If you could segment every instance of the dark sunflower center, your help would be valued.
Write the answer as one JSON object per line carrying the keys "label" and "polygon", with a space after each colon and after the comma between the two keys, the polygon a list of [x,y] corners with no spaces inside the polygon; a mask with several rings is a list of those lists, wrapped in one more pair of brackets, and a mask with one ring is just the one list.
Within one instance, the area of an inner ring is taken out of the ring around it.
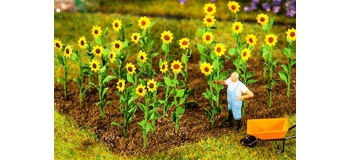
{"label": "dark sunflower center", "polygon": [[128,71],[131,72],[133,71],[132,67],[128,67]]}
{"label": "dark sunflower center", "polygon": [[232,10],[235,10],[236,8],[235,4],[234,6],[233,4],[231,7]]}
{"label": "dark sunflower center", "polygon": [[213,21],[209,18],[208,17],[207,22],[211,22]]}
{"label": "dark sunflower center", "polygon": [[140,56],[140,59],[143,60],[145,58],[142,56]]}
{"label": "dark sunflower center", "polygon": [[121,81],[119,84],[120,89],[123,85],[123,83]]}
{"label": "dark sunflower center", "polygon": [[163,64],[162,67],[163,71],[165,68],[165,64]]}
{"label": "dark sunflower center", "polygon": [[142,87],[141,89],[140,87],[138,90],[139,93],[142,93],[143,91]]}
{"label": "dark sunflower center", "polygon": [[117,42],[115,45],[115,49],[116,47],[118,49],[120,46]]}
{"label": "dark sunflower center", "polygon": [[209,72],[209,68],[207,67],[205,67],[204,70],[205,72]]}
{"label": "dark sunflower center", "polygon": [[152,82],[149,86],[150,88],[154,88],[154,84]]}
{"label": "dark sunflower center", "polygon": [[206,35],[206,40],[209,41],[211,37],[208,35]]}
{"label": "dark sunflower center", "polygon": [[272,43],[274,39],[271,37],[267,40],[271,43]]}
{"label": "dark sunflower center", "polygon": [[67,49],[65,50],[66,54],[69,54],[70,53],[69,49]]}
{"label": "dark sunflower center", "polygon": [[117,28],[118,27],[118,23],[116,23],[113,25]]}
{"label": "dark sunflower center", "polygon": [[165,35],[164,38],[166,41],[170,40],[170,37],[167,35]]}
{"label": "dark sunflower center", "polygon": [[182,44],[183,45],[187,45],[189,43],[187,41],[183,41]]}
{"label": "dark sunflower center", "polygon": [[98,34],[98,30],[95,30],[94,33],[97,34]]}
{"label": "dark sunflower center", "polygon": [[252,43],[253,43],[253,39],[251,38],[249,38],[249,42]]}
{"label": "dark sunflower center", "polygon": [[146,22],[144,21],[141,22],[142,25],[146,25]]}
{"label": "dark sunflower center", "polygon": [[58,43],[56,43],[56,47],[60,48],[60,44]]}
{"label": "dark sunflower center", "polygon": [[110,58],[112,59],[113,58],[113,54],[110,54]]}
{"label": "dark sunflower center", "polygon": [[137,40],[137,36],[134,36],[134,40]]}
{"label": "dark sunflower center", "polygon": [[85,43],[86,42],[82,41],[79,43],[83,46]]}
{"label": "dark sunflower center", "polygon": [[91,66],[93,66],[93,68],[97,68],[97,65],[95,63]]}
{"label": "dark sunflower center", "polygon": [[294,37],[295,35],[294,31],[293,33],[292,31],[290,34],[291,37]]}
{"label": "dark sunflower center", "polygon": [[100,54],[98,53],[100,53],[100,49],[96,49],[96,53]]}
{"label": "dark sunflower center", "polygon": [[246,52],[243,52],[243,53],[244,58],[247,54]]}
{"label": "dark sunflower center", "polygon": [[175,64],[174,67],[174,69],[179,69],[180,68],[179,64]]}
{"label": "dark sunflower center", "polygon": [[235,29],[238,30],[239,28],[238,24],[236,27],[235,25]]}
{"label": "dark sunflower center", "polygon": [[212,7],[208,7],[207,11],[211,12],[213,9]]}
{"label": "dark sunflower center", "polygon": [[221,48],[219,46],[217,49],[217,52],[221,52]]}
{"label": "dark sunflower center", "polygon": [[261,17],[260,20],[262,22],[266,21],[265,20],[265,18]]}

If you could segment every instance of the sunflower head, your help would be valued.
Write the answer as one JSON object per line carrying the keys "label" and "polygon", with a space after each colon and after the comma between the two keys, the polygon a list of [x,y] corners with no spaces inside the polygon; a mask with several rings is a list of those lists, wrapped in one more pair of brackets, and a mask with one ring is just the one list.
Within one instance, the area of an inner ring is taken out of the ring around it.
{"label": "sunflower head", "polygon": [[140,50],[138,54],[138,59],[143,63],[145,63],[147,60],[147,54],[141,50]]}
{"label": "sunflower head", "polygon": [[108,55],[108,57],[110,61],[110,62],[114,62],[116,58],[116,51],[115,50],[111,50]]}
{"label": "sunflower head", "polygon": [[113,27],[114,31],[119,32],[120,28],[121,30],[122,24],[122,23],[119,19],[115,19],[112,24],[112,29]]}
{"label": "sunflower head", "polygon": [[296,30],[293,28],[289,29],[288,29],[287,33],[286,31],[287,36],[287,40],[288,39],[292,41],[296,41]]}
{"label": "sunflower head", "polygon": [[116,40],[112,42],[112,48],[117,51],[120,51],[123,47],[123,43],[121,41],[117,40]]}
{"label": "sunflower head", "polygon": [[117,83],[116,89],[117,88],[119,92],[123,92],[125,88],[125,80],[123,79],[119,79]]}
{"label": "sunflower head", "polygon": [[211,65],[209,63],[205,62],[203,62],[200,66],[200,68],[201,72],[207,76],[211,74],[213,70]]}
{"label": "sunflower head", "polygon": [[226,49],[224,44],[220,43],[218,43],[214,46],[214,50],[215,54],[219,57],[225,54]]}
{"label": "sunflower head", "polygon": [[135,66],[131,63],[127,63],[125,67],[128,73],[128,74],[133,75],[136,71],[136,70]]}
{"label": "sunflower head", "polygon": [[182,64],[183,63],[178,60],[174,60],[172,64],[171,65],[171,69],[172,69],[174,73],[179,73],[183,67]]}
{"label": "sunflower head", "polygon": [[92,34],[95,38],[101,36],[102,32],[101,27],[100,26],[96,26],[94,25],[92,29]]}
{"label": "sunflower head", "polygon": [[132,42],[135,42],[133,43],[138,44],[139,41],[141,36],[140,33],[133,33],[131,37],[130,37]]}
{"label": "sunflower head", "polygon": [[214,37],[212,33],[210,32],[205,32],[202,36],[202,38],[204,42],[204,43],[209,44],[211,44],[213,41]]}
{"label": "sunflower head", "polygon": [[100,69],[100,65],[98,61],[94,59],[90,62],[89,61],[91,71],[96,72]]}
{"label": "sunflower head", "polygon": [[229,1],[228,5],[227,5],[231,12],[236,13],[239,11],[240,7],[240,6],[237,2],[233,1]]}
{"label": "sunflower head", "polygon": [[249,46],[253,46],[254,47],[257,43],[257,39],[255,35],[251,34],[249,34],[249,36],[248,34],[246,38],[246,42]]}
{"label": "sunflower head", "polygon": [[275,46],[275,45],[277,42],[277,36],[273,34],[269,34],[265,36],[265,41],[267,46]]}
{"label": "sunflower head", "polygon": [[143,97],[145,96],[146,92],[145,86],[144,86],[141,84],[139,84],[136,89],[136,93],[138,96]]}
{"label": "sunflower head", "polygon": [[187,38],[183,38],[179,40],[179,42],[180,48],[186,50],[184,49],[188,48],[190,43],[189,44],[189,39]]}
{"label": "sunflower head", "polygon": [[67,57],[71,57],[72,53],[72,47],[69,45],[67,45],[64,50],[64,56]]}
{"label": "sunflower head", "polygon": [[168,65],[166,61],[163,61],[160,66],[160,70],[163,74],[164,73],[168,70]]}
{"label": "sunflower head", "polygon": [[154,79],[150,79],[147,83],[147,85],[148,91],[153,92],[157,90],[157,83]]}
{"label": "sunflower head", "polygon": [[216,13],[216,8],[215,4],[211,3],[207,3],[203,8],[205,14],[210,15],[214,15],[212,14]]}
{"label": "sunflower head", "polygon": [[256,17],[258,23],[262,25],[264,25],[268,23],[269,21],[269,17],[265,14],[262,13],[258,15],[257,18]]}
{"label": "sunflower head", "polygon": [[235,22],[232,24],[232,28],[231,28],[234,33],[236,34],[240,34],[242,32],[243,28],[243,26],[241,22]]}
{"label": "sunflower head", "polygon": [[63,46],[62,47],[62,43],[59,39],[55,39],[54,42],[55,49],[56,48],[60,50],[62,50]]}
{"label": "sunflower head", "polygon": [[138,26],[142,29],[147,29],[149,27],[150,23],[150,19],[145,16],[143,17],[141,17],[138,21]]}
{"label": "sunflower head", "polygon": [[104,48],[100,46],[94,46],[92,51],[93,51],[94,56],[99,57],[101,57],[102,53],[103,55]]}
{"label": "sunflower head", "polygon": [[80,37],[78,41],[78,45],[81,49],[85,49],[87,46],[86,39],[83,35],[82,37]]}
{"label": "sunflower head", "polygon": [[244,48],[241,53],[241,56],[242,60],[247,61],[248,59],[251,55],[250,56],[251,51],[247,48]]}
{"label": "sunflower head", "polygon": [[213,15],[205,15],[205,18],[203,18],[203,22],[207,27],[211,27],[215,25],[216,20]]}
{"label": "sunflower head", "polygon": [[168,44],[172,42],[173,38],[173,34],[169,31],[163,31],[163,33],[161,33],[161,38],[163,42],[164,43]]}

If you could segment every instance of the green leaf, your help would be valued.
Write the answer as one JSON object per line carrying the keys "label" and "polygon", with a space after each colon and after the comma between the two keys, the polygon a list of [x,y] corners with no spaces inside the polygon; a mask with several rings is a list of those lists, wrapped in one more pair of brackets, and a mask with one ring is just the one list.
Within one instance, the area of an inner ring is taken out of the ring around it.
{"label": "green leaf", "polygon": [[225,55],[225,57],[233,62],[234,62],[234,61],[233,57],[231,57],[227,55]]}
{"label": "green leaf", "polygon": [[103,98],[109,88],[107,87],[108,88],[104,88],[102,94],[102,96]]}
{"label": "green leaf", "polygon": [[253,71],[249,71],[246,75],[247,80],[248,79],[254,76],[254,72]]}
{"label": "green leaf", "polygon": [[167,101],[164,100],[158,100],[159,103],[163,104]]}
{"label": "green leaf", "polygon": [[75,53],[72,54],[72,59],[80,64],[81,62],[79,56]]}
{"label": "green leaf", "polygon": [[57,78],[57,82],[60,83],[66,82],[65,81],[65,79],[63,78]]}
{"label": "green leaf", "polygon": [[108,27],[106,27],[103,33],[104,37],[108,34]]}
{"label": "green leaf", "polygon": [[288,72],[289,74],[289,70],[287,66],[285,65],[281,65],[281,66],[287,74]]}
{"label": "green leaf", "polygon": [[164,86],[164,84],[160,81],[158,81],[157,84],[157,86],[162,87],[160,86]]}
{"label": "green leaf", "polygon": [[247,81],[247,85],[257,82],[258,81],[254,79],[250,79]]}
{"label": "green leaf", "polygon": [[187,97],[186,96],[181,98],[180,99],[179,105],[183,104],[186,100]]}
{"label": "green leaf", "polygon": [[236,54],[236,49],[234,48],[230,48],[228,51],[229,54],[233,56]]}
{"label": "green leaf", "polygon": [[[148,120],[146,119],[145,119],[137,124],[141,125],[140,126],[146,126],[148,123],[147,124]],[[142,128],[143,128],[144,127],[142,127]]]}
{"label": "green leaf", "polygon": [[162,50],[167,53],[169,53],[169,44],[163,43],[162,46]]}
{"label": "green leaf", "polygon": [[183,97],[184,95],[185,89],[179,89],[181,90],[176,90],[176,96],[174,97]]}
{"label": "green leaf", "polygon": [[211,112],[209,110],[205,109],[205,112],[208,118],[211,119]]}
{"label": "green leaf", "polygon": [[161,58],[159,60],[158,66],[159,64],[159,68],[163,67],[162,66],[162,64],[163,62]]}
{"label": "green leaf", "polygon": [[213,63],[213,70],[217,70],[218,69],[220,64],[219,64],[218,60],[215,60]]}
{"label": "green leaf", "polygon": [[200,53],[201,54],[207,55],[206,54],[206,48],[200,44],[196,44],[196,46],[198,50]]}
{"label": "green leaf", "polygon": [[267,48],[266,48],[264,49],[263,50],[263,55],[262,55],[264,60],[267,60],[269,57],[269,53]]}
{"label": "green leaf", "polygon": [[198,28],[198,34],[201,38],[202,37],[205,31],[206,30],[204,30],[200,28]]}
{"label": "green leaf", "polygon": [[181,59],[181,61],[185,64],[187,64],[188,58],[186,54],[182,54]]}
{"label": "green leaf", "polygon": [[81,79],[75,78],[72,80],[75,81],[77,84],[78,82],[79,87],[81,85],[80,80]]}
{"label": "green leaf", "polygon": [[220,84],[215,84],[214,87],[217,92],[218,92],[224,88],[224,86]]}
{"label": "green leaf", "polygon": [[177,113],[173,112],[171,114],[170,120],[171,118],[171,121],[176,122],[176,114]]}
{"label": "green leaf", "polygon": [[152,21],[150,24],[148,29],[150,30],[155,23],[157,21]]}
{"label": "green leaf", "polygon": [[221,113],[222,109],[221,107],[216,106],[213,110],[212,114]]}
{"label": "green leaf", "polygon": [[132,75],[128,74],[127,75],[127,81],[133,84],[134,84],[133,78]]}
{"label": "green leaf", "polygon": [[194,95],[195,91],[195,88],[191,88],[190,90],[187,90],[186,95],[188,97]]}
{"label": "green leaf", "polygon": [[270,67],[267,63],[263,62],[263,63],[268,69]]}
{"label": "green leaf", "polygon": [[201,61],[207,62],[207,57],[206,59],[207,56],[203,54],[200,54],[200,57]]}
{"label": "green leaf", "polygon": [[296,64],[296,59],[293,59],[293,61],[292,59],[290,63],[292,63],[289,65],[294,66],[292,65]]}
{"label": "green leaf", "polygon": [[140,103],[138,103],[139,106],[141,110],[145,112],[147,110],[148,110],[144,104]]}
{"label": "green leaf", "polygon": [[59,55],[57,55],[57,59],[59,60],[60,64],[64,65],[64,63],[63,58]]}
{"label": "green leaf", "polygon": [[287,76],[285,72],[280,71],[278,72],[281,79],[287,84],[288,84]]}
{"label": "green leaf", "polygon": [[167,86],[171,86],[172,84],[171,79],[168,77],[164,77],[164,81]]}
{"label": "green leaf", "polygon": [[176,109],[176,114],[179,115],[183,114],[185,111],[185,107],[180,107]]}
{"label": "green leaf", "polygon": [[174,55],[170,56],[169,56],[166,61],[169,62],[175,59],[176,56]]}
{"label": "green leaf", "polygon": [[127,24],[126,23],[125,28],[128,28],[132,26],[133,24],[133,22],[131,22]]}
{"label": "green leaf", "polygon": [[181,88],[185,86],[186,85],[183,80],[178,80],[179,84],[179,85]]}
{"label": "green leaf", "polygon": [[151,55],[151,59],[152,59],[158,55],[160,53],[154,53]]}
{"label": "green leaf", "polygon": [[141,35],[142,37],[141,38],[145,37],[146,33],[146,29],[143,29]]}
{"label": "green leaf", "polygon": [[289,58],[291,58],[291,49],[289,48],[284,48],[283,53]]}
{"label": "green leaf", "polygon": [[102,83],[105,84],[103,83],[107,83],[113,79],[118,78],[115,76],[109,76],[105,77],[105,78]]}
{"label": "green leaf", "polygon": [[118,123],[116,122],[111,122],[111,125],[114,125],[120,127],[122,126]]}
{"label": "green leaf", "polygon": [[268,24],[269,26],[270,29],[273,25],[275,17],[273,17],[271,18],[270,19]]}
{"label": "green leaf", "polygon": [[225,72],[221,72],[219,78],[219,80],[222,80],[227,78],[229,73],[227,72],[229,71],[223,71]]}
{"label": "green leaf", "polygon": [[264,31],[268,31],[269,26],[267,25],[269,24],[264,24],[262,27],[262,28]]}
{"label": "green leaf", "polygon": [[100,35],[99,37],[95,37],[95,42],[98,44],[102,45],[102,40]]}

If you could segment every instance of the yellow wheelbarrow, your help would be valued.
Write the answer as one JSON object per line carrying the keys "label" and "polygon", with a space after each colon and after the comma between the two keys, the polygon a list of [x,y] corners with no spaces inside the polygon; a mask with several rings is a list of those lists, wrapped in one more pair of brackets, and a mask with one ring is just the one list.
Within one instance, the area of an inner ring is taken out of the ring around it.
{"label": "yellow wheelbarrow", "polygon": [[240,140],[241,145],[247,146],[253,148],[259,140],[262,141],[283,141],[283,145],[282,150],[280,150],[278,144],[277,146],[279,150],[279,153],[283,153],[284,151],[285,140],[290,140],[288,139],[296,138],[296,136],[285,137],[286,133],[292,129],[296,127],[296,125],[289,127],[287,118],[272,118],[268,119],[251,119],[247,121],[247,134],[249,135]]}

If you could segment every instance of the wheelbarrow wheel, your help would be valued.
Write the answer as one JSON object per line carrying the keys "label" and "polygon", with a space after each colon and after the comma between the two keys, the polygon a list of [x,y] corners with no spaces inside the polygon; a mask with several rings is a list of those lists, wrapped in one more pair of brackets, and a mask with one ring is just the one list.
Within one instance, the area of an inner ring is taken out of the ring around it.
{"label": "wheelbarrow wheel", "polygon": [[249,148],[254,148],[257,143],[258,139],[254,136],[249,135],[240,140],[240,143],[244,146],[251,147]]}

